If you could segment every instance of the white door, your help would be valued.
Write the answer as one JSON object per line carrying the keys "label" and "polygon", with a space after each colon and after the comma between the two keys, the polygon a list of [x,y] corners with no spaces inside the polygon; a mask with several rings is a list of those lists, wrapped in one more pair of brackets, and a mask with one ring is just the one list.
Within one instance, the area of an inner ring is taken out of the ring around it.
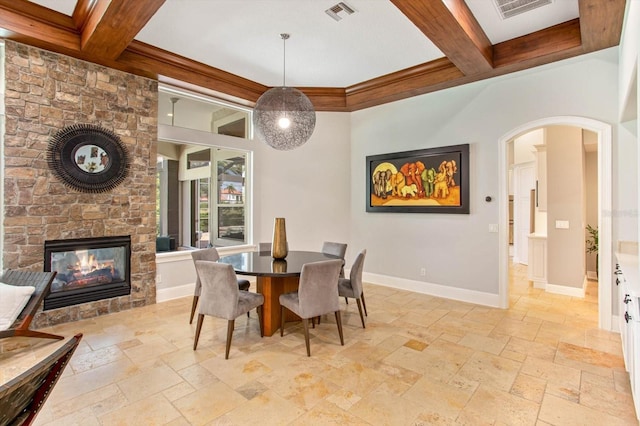
{"label": "white door", "polygon": [[530,233],[530,198],[531,190],[535,188],[535,162],[529,162],[514,165],[513,169],[514,173],[514,248],[513,263],[528,264],[528,236]]}

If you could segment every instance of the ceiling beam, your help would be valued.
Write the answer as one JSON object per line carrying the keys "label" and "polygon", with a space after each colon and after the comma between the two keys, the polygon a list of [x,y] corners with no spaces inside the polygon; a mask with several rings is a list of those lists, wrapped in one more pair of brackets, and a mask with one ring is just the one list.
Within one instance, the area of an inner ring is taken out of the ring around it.
{"label": "ceiling beam", "polygon": [[[576,56],[590,51],[618,45],[625,6],[624,0],[580,0],[581,17],[531,34],[491,46],[482,48],[476,40],[484,37],[483,31],[468,31],[478,22],[458,18],[468,11],[461,0],[447,0],[452,7],[446,13],[440,4],[442,0],[390,0],[410,16],[414,16],[413,22],[425,26],[425,13],[438,12],[438,16],[456,17],[453,32],[447,27],[438,34],[441,38],[452,34],[457,41],[450,50],[442,50],[453,57],[463,56],[472,65],[465,69],[464,60],[453,61],[446,57],[344,88],[299,88],[311,99],[317,111],[354,111],[521,70]],[[102,13],[92,10],[96,7],[91,0],[79,0],[72,18],[28,1],[0,0],[0,36],[23,43],[138,75],[163,81],[179,81],[212,91],[230,99],[244,100],[243,105],[252,106],[269,87],[227,72],[134,40],[115,58],[103,57],[103,52],[109,52],[110,39],[103,42],[106,47],[80,50],[81,36],[89,27],[90,16],[102,16],[104,24],[117,22],[123,17],[122,4],[110,6]],[[118,38],[116,29],[100,29],[98,24],[92,31],[91,44],[108,34]],[[139,0],[128,3],[144,4],[155,12],[164,0]],[[143,25],[144,18],[132,18],[138,26]],[[463,46],[469,47],[472,53],[464,55]],[[587,40],[591,32],[598,34],[591,41]],[[133,36],[125,35],[118,43],[122,43]],[[133,5],[130,11],[139,10]]]}
{"label": "ceiling beam", "polygon": [[584,54],[580,41],[580,25],[578,19],[498,44],[493,46],[495,67],[487,71],[470,75],[463,75],[446,57],[349,87],[346,90],[348,110],[353,111],[389,102],[457,86],[525,69]]}
{"label": "ceiling beam", "polygon": [[441,0],[390,0],[394,5],[443,52],[444,56],[457,66],[463,74],[470,75],[490,71],[493,67],[493,55],[491,43],[472,13],[469,9],[464,0],[449,0],[445,2]]}
{"label": "ceiling beam", "polygon": [[81,33],[87,21],[89,15],[91,14],[92,10],[97,3],[93,0],[78,0],[75,7],[72,15],[72,19],[78,31]]}
{"label": "ceiling beam", "polygon": [[436,60],[393,73],[351,86],[346,89],[346,103],[349,111],[353,111],[438,90],[449,87],[448,83],[464,77],[461,72],[447,57]]}
{"label": "ceiling beam", "polygon": [[536,32],[494,45],[494,63],[497,68],[513,65],[523,61],[532,60],[565,51],[576,49],[575,52],[584,53],[581,41],[580,26],[581,23],[579,19],[574,19]]}
{"label": "ceiling beam", "polygon": [[136,70],[151,71],[158,77],[164,76],[220,92],[255,103],[261,94],[266,91],[268,87],[250,80],[155,47],[138,41],[134,40],[125,51],[121,54],[116,63],[128,69],[137,74]]}
{"label": "ceiling beam", "polygon": [[81,1],[77,5],[73,15],[77,25],[84,16],[84,20],[79,27],[81,31],[81,49],[87,54],[112,60],[117,59],[160,7],[164,4],[165,0],[98,0],[94,2]]}
{"label": "ceiling beam", "polygon": [[35,3],[26,1],[0,0],[0,36],[20,40],[30,39],[39,40],[52,45],[58,45],[64,49],[78,50],[80,44],[79,35],[71,18],[61,13],[50,10]]}
{"label": "ceiling beam", "polygon": [[611,47],[619,44],[624,19],[624,15],[626,4],[626,0],[579,0],[579,11],[582,42],[585,52],[589,52]]}

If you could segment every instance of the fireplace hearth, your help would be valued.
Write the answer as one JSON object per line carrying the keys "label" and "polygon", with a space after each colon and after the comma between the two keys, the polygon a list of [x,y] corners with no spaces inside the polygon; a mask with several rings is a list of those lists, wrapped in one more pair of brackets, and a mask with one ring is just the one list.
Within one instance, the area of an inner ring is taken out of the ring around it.
{"label": "fireplace hearth", "polygon": [[44,299],[44,310],[48,310],[131,294],[130,272],[131,242],[130,236],[116,236],[112,237],[88,238],[45,241],[44,254],[44,270],[58,272],[51,287],[51,293]]}

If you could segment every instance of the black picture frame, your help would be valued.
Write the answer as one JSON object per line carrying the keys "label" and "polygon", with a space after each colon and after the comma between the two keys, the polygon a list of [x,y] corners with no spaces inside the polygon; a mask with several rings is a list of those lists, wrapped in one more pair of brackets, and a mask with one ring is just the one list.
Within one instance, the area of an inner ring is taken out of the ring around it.
{"label": "black picture frame", "polygon": [[50,168],[62,181],[66,185],[81,192],[97,193],[109,191],[116,187],[128,176],[129,168],[129,156],[126,148],[118,136],[110,130],[91,124],[75,124],[58,131],[51,139],[48,146],[47,161]]}
{"label": "black picture frame", "polygon": [[458,145],[366,156],[366,212],[426,213],[469,214],[469,144]]}

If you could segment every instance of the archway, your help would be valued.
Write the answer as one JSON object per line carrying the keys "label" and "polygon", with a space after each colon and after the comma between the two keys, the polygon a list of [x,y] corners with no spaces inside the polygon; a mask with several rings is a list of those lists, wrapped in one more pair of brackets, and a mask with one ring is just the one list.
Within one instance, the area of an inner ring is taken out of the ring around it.
{"label": "archway", "polygon": [[599,275],[598,305],[599,313],[599,327],[606,330],[612,330],[612,219],[612,168],[611,164],[612,152],[612,126],[606,123],[584,117],[562,116],[541,119],[527,123],[510,131],[499,139],[499,224],[499,298],[501,308],[508,308],[509,304],[508,273],[508,156],[507,143],[518,136],[539,128],[555,125],[563,125],[584,128],[597,134],[598,142],[598,206],[599,216],[598,220],[599,238],[599,259],[598,263]]}

